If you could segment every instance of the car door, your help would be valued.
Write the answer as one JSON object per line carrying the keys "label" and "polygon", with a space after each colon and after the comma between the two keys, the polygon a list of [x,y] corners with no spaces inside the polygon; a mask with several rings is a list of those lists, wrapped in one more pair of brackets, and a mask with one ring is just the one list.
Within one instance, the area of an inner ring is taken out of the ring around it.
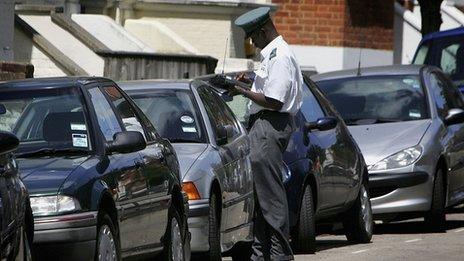
{"label": "car door", "polygon": [[[307,156],[313,164],[313,171],[316,176],[316,179],[318,179],[319,189],[318,201],[320,210],[328,209],[336,206],[338,200],[334,196],[334,187],[333,182],[334,178],[340,170],[333,153],[333,149],[336,145],[336,135],[334,130],[322,131],[315,130],[307,133],[308,137]],[[320,103],[316,98],[313,92],[307,84],[305,83],[303,87],[303,102],[301,112],[304,116],[305,122],[307,123],[316,121],[320,118],[327,116],[326,111],[322,108]]]}
{"label": "car door", "polygon": [[[116,193],[114,196],[116,207],[118,211],[120,239],[122,255],[127,256],[136,253],[138,248],[151,239],[148,229],[145,231],[148,221],[144,219],[139,202],[145,199],[147,188],[146,183],[141,171],[142,162],[139,152],[133,152],[121,154],[123,153],[103,154],[101,161],[101,165],[108,165],[103,174],[102,179],[106,184],[111,192]],[[111,98],[106,96],[105,92],[100,88],[101,84],[96,84],[87,89],[93,111],[94,117],[98,126],[96,126],[101,134],[104,143],[112,141],[115,134],[124,130],[121,118],[115,113]]]}
{"label": "car door", "polygon": [[[128,234],[137,238],[128,244],[138,248],[142,251],[150,251],[162,248],[162,238],[166,231],[168,220],[168,210],[171,197],[169,190],[170,184],[173,184],[172,174],[164,156],[163,151],[164,142],[159,138],[150,124],[151,128],[144,124],[140,112],[135,108],[133,103],[113,84],[109,84],[102,87],[105,93],[109,98],[116,112],[116,116],[120,118],[123,124],[123,130],[130,131],[138,131],[143,135],[147,143],[146,148],[140,151],[135,153],[140,155],[141,160],[135,164],[137,168],[136,191],[131,192],[133,196],[138,195],[132,198],[138,200],[130,202],[137,207],[131,207],[130,210],[125,211],[130,218],[127,220],[130,230],[126,232],[121,229],[121,235]],[[138,225],[136,229],[133,228],[136,223]]]}
{"label": "car door", "polygon": [[[448,188],[450,201],[456,200],[464,190],[464,124],[456,124],[447,126],[443,124],[444,131],[442,138],[442,142],[446,150],[446,154],[448,157],[449,168],[448,175]],[[432,72],[430,75],[430,82],[437,111],[439,118],[443,121],[447,115],[449,110],[453,108],[464,108],[464,102],[462,101],[462,97],[457,88],[450,82],[439,72]]]}
{"label": "car door", "polygon": [[333,173],[334,196],[336,200],[335,204],[338,206],[342,206],[346,203],[351,202],[350,196],[357,195],[361,174],[359,168],[359,159],[356,145],[341,117],[336,110],[317,88],[316,84],[311,82],[311,84],[314,93],[319,102],[325,110],[328,116],[335,117],[338,122],[337,126],[332,130],[335,135],[335,143],[332,150],[337,167],[338,165],[338,170]]}
{"label": "car door", "polygon": [[205,85],[198,88],[198,93],[205,108],[216,138],[219,136],[219,128],[227,126],[231,129],[232,135],[228,141],[224,144],[217,146],[223,165],[223,170],[224,176],[220,177],[223,191],[223,213],[225,213],[225,217],[223,229],[227,230],[236,229],[242,225],[251,222],[251,215],[253,207],[253,187],[249,154],[249,141],[244,129],[223,100],[215,93]]}

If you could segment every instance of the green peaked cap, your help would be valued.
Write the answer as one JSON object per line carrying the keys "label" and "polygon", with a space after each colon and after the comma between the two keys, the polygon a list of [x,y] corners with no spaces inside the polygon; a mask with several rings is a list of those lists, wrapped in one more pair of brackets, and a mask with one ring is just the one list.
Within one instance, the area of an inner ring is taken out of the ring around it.
{"label": "green peaked cap", "polygon": [[247,38],[248,37],[256,30],[262,27],[270,18],[270,10],[272,10],[268,7],[260,7],[255,9],[254,9],[243,14],[234,21],[235,25],[242,28],[245,32]]}

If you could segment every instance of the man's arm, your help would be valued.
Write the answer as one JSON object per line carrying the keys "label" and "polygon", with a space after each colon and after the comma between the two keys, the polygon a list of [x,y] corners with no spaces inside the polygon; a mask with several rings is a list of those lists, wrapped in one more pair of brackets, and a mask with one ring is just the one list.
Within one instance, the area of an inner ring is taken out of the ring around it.
{"label": "man's arm", "polygon": [[235,85],[235,90],[239,93],[248,98],[262,107],[277,111],[278,111],[282,108],[283,104],[283,103],[275,99],[267,97],[263,94],[261,93],[257,93],[250,90],[247,90],[243,88],[236,86]]}

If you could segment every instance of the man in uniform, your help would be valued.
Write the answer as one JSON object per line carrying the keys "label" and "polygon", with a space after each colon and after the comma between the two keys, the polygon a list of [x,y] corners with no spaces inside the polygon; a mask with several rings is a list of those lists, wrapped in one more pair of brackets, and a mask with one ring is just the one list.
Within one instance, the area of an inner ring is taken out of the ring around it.
{"label": "man in uniform", "polygon": [[[251,37],[255,46],[261,49],[261,65],[255,76],[251,91],[235,85],[235,91],[250,99],[250,132],[252,171],[253,169],[256,204],[254,223],[254,236],[252,260],[293,260],[293,254],[288,240],[289,232],[288,204],[281,174],[284,169],[283,156],[294,128],[293,116],[298,112],[302,103],[302,88],[303,80],[300,68],[293,53],[288,45],[278,33],[270,17],[270,7],[261,7],[248,12],[236,19],[235,24],[243,29],[247,37]],[[252,81],[242,76],[238,79],[245,82]]]}

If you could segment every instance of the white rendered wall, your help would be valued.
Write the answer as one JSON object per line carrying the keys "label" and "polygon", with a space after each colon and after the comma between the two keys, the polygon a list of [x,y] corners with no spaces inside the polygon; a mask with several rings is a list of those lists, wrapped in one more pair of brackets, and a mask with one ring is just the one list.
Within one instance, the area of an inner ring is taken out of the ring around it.
{"label": "white rendered wall", "polygon": [[148,52],[154,52],[155,50],[144,43],[128,32],[121,26],[117,24],[114,20],[107,16],[103,15],[79,14],[73,14],[71,19],[91,34],[112,51]]}
{"label": "white rendered wall", "polygon": [[[290,46],[298,60],[301,67],[314,66],[318,73],[322,73],[332,71],[357,68],[359,59],[360,48],[339,47],[292,45]],[[361,66],[364,67],[372,66],[391,65],[393,62],[393,51],[368,49],[366,48],[361,48]]]}
{"label": "white rendered wall", "polygon": [[51,17],[47,15],[21,15],[19,16],[41,35],[44,37],[53,45],[90,75],[95,76],[103,76],[104,66],[104,60],[71,34],[59,26],[52,22]]}
{"label": "white rendered wall", "polygon": [[66,74],[51,58],[46,55],[38,48],[33,44],[32,40],[19,29],[15,29],[14,42],[14,60],[17,62],[24,62],[31,63],[34,67],[34,78],[45,77],[53,77],[66,76]]}

